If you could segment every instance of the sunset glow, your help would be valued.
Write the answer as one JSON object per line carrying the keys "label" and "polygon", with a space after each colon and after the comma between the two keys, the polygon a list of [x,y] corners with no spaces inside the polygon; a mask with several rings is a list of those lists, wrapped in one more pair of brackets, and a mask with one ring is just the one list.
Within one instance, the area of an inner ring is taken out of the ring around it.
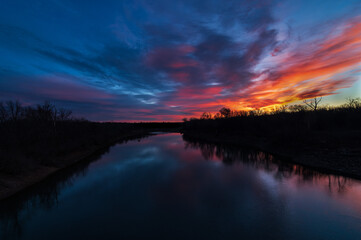
{"label": "sunset glow", "polygon": [[[145,1],[109,1],[106,6],[100,3],[90,6],[70,1],[32,5],[26,1],[10,1],[1,8],[0,29],[0,101],[18,99],[26,105],[36,104],[48,99],[60,106],[71,108],[80,115],[94,121],[179,121],[183,118],[199,117],[202,112],[216,112],[223,106],[238,110],[246,110],[258,108],[271,109],[275,106],[296,103],[305,99],[323,96],[323,104],[328,104],[328,96],[340,94],[340,99],[351,97],[361,97],[361,93],[357,88],[361,83],[361,6],[359,1],[325,1],[321,2],[284,0],[271,1],[262,0],[258,1],[215,1],[211,3],[195,1],[157,1],[153,3]],[[343,89],[351,89],[351,95],[343,93]],[[322,15],[311,9],[322,9]]]}

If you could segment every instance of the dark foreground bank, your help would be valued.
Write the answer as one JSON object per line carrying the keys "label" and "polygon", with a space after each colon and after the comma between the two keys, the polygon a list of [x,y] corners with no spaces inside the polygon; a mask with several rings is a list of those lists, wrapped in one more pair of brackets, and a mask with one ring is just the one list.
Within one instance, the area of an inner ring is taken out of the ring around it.
{"label": "dark foreground bank", "polygon": [[104,123],[92,122],[74,117],[71,111],[66,109],[58,108],[50,102],[46,102],[35,106],[23,106],[19,101],[8,101],[4,103],[0,102],[0,199],[5,198],[43,179],[58,170],[74,164],[100,150],[104,149],[117,142],[126,140],[130,138],[139,137],[149,134],[153,131],[178,131],[181,123],[148,122],[142,123]]}
{"label": "dark foreground bank", "polygon": [[35,183],[40,181],[55,172],[59,170],[72,165],[117,142],[148,135],[155,131],[178,131],[180,124],[174,123],[140,123],[136,124],[124,123],[99,123],[84,121],[57,121],[55,125],[49,122],[36,123],[31,121],[8,122],[0,125],[0,199],[6,198]]}
{"label": "dark foreground bank", "polygon": [[80,123],[59,123],[57,127],[57,132],[50,135],[43,131],[44,136],[37,141],[33,140],[29,132],[29,141],[25,138],[21,138],[21,143],[11,145],[11,142],[2,143],[0,158],[0,200],[8,197],[42,180],[57,171],[73,165],[91,156],[95,153],[104,149],[115,143],[125,141],[150,135],[156,131],[179,131],[179,126],[173,123],[169,124],[164,123],[138,124],[106,123],[78,122]]}
{"label": "dark foreground bank", "polygon": [[275,154],[283,156],[287,159],[296,163],[322,170],[357,178],[361,178],[361,108],[344,108],[324,109],[314,111],[282,112],[264,115],[252,115],[215,119],[196,119],[185,122],[182,131],[187,139],[194,139],[203,140],[216,143],[230,143],[253,147]]}

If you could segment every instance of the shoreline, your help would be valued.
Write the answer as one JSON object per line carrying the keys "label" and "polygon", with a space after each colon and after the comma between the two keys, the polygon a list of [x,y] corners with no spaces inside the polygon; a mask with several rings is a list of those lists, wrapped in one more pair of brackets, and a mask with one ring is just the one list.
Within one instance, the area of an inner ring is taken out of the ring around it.
{"label": "shoreline", "polygon": [[297,149],[290,145],[276,146],[271,143],[266,137],[253,137],[247,136],[243,137],[233,136],[222,136],[201,132],[195,132],[185,131],[181,133],[190,139],[219,144],[233,144],[238,146],[251,148],[266,152],[274,155],[280,157],[282,161],[286,161],[319,171],[328,174],[340,175],[356,179],[361,180],[361,149],[357,149],[356,153],[350,153],[355,149],[345,149],[342,153],[337,149],[331,149],[303,148],[304,146]]}
{"label": "shoreline", "polygon": [[[45,180],[52,175],[60,171],[70,167],[80,162],[85,160],[90,157],[97,152],[107,148],[122,141],[130,140],[144,137],[154,135],[153,133],[160,129],[148,129],[146,130],[134,130],[124,134],[114,139],[110,140],[106,143],[99,145],[93,145],[86,149],[82,150],[63,156],[59,156],[63,161],[65,165],[57,167],[41,166],[37,168],[33,171],[22,174],[14,175],[8,174],[0,175],[0,201],[10,198],[30,187],[40,182]],[[167,129],[162,129],[162,132],[174,132],[174,131]]]}
{"label": "shoreline", "polygon": [[[52,175],[83,161],[90,157],[97,152],[107,148],[122,141],[130,140],[147,136],[158,135],[153,132],[180,133],[187,137],[192,139],[212,143],[225,144],[234,144],[243,147],[247,147],[270,153],[281,158],[282,161],[286,161],[316,170],[328,174],[334,174],[361,180],[361,157],[357,154],[353,156],[332,151],[327,152],[314,149],[301,149],[297,151],[286,146],[280,146],[276,147],[271,144],[266,138],[256,137],[221,136],[215,134],[200,132],[181,131],[178,129],[142,129],[131,131],[100,145],[93,145],[89,148],[82,150],[63,156],[59,156],[65,164],[59,167],[41,166],[34,170],[25,174],[13,175],[0,175],[0,201],[10,198],[20,192],[36,184],[45,180]],[[342,158],[342,161],[338,161]]]}

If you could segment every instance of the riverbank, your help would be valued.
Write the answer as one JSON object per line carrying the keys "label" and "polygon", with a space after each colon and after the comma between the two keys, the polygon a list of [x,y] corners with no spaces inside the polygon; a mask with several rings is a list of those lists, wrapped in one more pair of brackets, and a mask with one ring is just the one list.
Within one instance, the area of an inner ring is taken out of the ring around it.
{"label": "riverbank", "polygon": [[151,131],[147,130],[134,130],[123,134],[107,141],[101,144],[91,145],[84,149],[79,150],[62,156],[58,156],[54,161],[55,162],[62,163],[55,166],[46,166],[40,165],[36,167],[31,171],[27,171],[19,174],[0,174],[0,200],[7,198],[19,192],[28,187],[45,179],[56,172],[82,161],[91,156],[95,153],[112,145],[116,143],[146,136],[151,134]]}
{"label": "riverbank", "polygon": [[261,135],[223,133],[219,131],[202,131],[198,129],[176,128],[167,128],[154,126],[126,125],[125,129],[120,131],[116,131],[111,135],[107,135],[107,138],[101,137],[97,137],[93,139],[84,147],[62,154],[50,155],[51,161],[47,160],[47,164],[38,164],[26,171],[22,171],[18,173],[0,173],[0,200],[7,198],[45,179],[54,173],[78,163],[84,161],[95,153],[116,143],[150,135],[154,132],[181,132],[184,138],[190,138],[201,141],[213,143],[230,144],[236,144],[241,146],[255,148],[276,155],[281,156],[283,160],[288,161],[318,170],[324,172],[331,173],[361,179],[361,131],[346,131],[316,132],[308,133],[307,138],[303,137],[299,138],[295,135],[286,134],[272,135],[267,134]]}
{"label": "riverbank", "polygon": [[56,126],[42,125],[38,126],[32,123],[24,122],[20,122],[15,124],[4,126],[3,124],[0,129],[3,134],[0,138],[1,142],[0,149],[0,200],[7,198],[45,179],[56,172],[73,165],[91,156],[95,153],[112,145],[121,142],[150,135],[154,132],[164,131],[169,132],[179,131],[179,126],[175,123],[134,123],[130,124],[124,123],[103,123],[81,122],[58,122]]}
{"label": "riverbank", "polygon": [[283,160],[292,162],[303,166],[312,168],[320,171],[354,178],[361,179],[361,131],[339,132],[319,133],[313,133],[308,135],[308,141],[304,141],[304,138],[299,138],[290,135],[280,135],[276,136],[266,135],[261,136],[222,134],[218,132],[206,131],[198,131],[194,130],[182,130],[184,138],[190,138],[196,140],[214,143],[219,143],[236,144],[245,147],[250,147],[276,155],[280,156]]}

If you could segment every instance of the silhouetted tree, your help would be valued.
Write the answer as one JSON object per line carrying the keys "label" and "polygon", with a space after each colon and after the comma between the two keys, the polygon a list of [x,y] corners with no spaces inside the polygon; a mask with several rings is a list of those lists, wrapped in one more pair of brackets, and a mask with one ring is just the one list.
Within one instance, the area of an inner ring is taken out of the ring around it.
{"label": "silhouetted tree", "polygon": [[361,98],[348,98],[346,99],[346,103],[345,105],[350,108],[361,108]]}
{"label": "silhouetted tree", "polygon": [[227,118],[231,116],[231,112],[230,108],[223,107],[223,108],[219,110],[220,114],[224,117]]}
{"label": "silhouetted tree", "polygon": [[72,116],[72,112],[73,111],[62,108],[60,108],[57,113],[58,113],[57,118],[57,120],[63,121],[68,120],[70,120],[71,114]]}
{"label": "silhouetted tree", "polygon": [[55,106],[49,102],[45,102],[44,104],[40,105],[40,104],[35,107],[27,106],[29,107],[22,107],[18,101],[7,101],[5,105],[0,101],[0,122],[12,121],[25,120],[29,121],[46,122],[52,122],[55,127],[57,121],[71,120],[72,111],[62,108],[58,110]]}
{"label": "silhouetted tree", "polygon": [[273,109],[273,113],[277,114],[278,113],[283,113],[287,111],[288,109],[288,105],[282,105],[278,106],[275,106]]}
{"label": "silhouetted tree", "polygon": [[248,116],[248,112],[243,110],[239,110],[241,111],[232,111],[232,115],[233,117],[237,117]]}
{"label": "silhouetted tree", "polygon": [[47,101],[42,105],[37,105],[37,113],[40,121],[53,121],[53,119],[55,119],[54,115],[56,116],[57,111],[54,105]]}
{"label": "silhouetted tree", "polygon": [[200,119],[212,119],[212,114],[208,112],[204,112],[201,116]]}
{"label": "silhouetted tree", "polygon": [[8,119],[8,115],[5,107],[3,103],[4,102],[0,102],[0,122],[4,122]]}
{"label": "silhouetted tree", "polygon": [[218,119],[222,117],[220,113],[218,112],[214,115],[214,119]]}
{"label": "silhouetted tree", "polygon": [[322,98],[322,97],[317,98],[317,97],[313,99],[305,100],[303,101],[308,107],[314,111],[316,111],[320,102],[321,102]]}
{"label": "silhouetted tree", "polygon": [[308,108],[304,105],[298,104],[293,105],[289,106],[289,110],[292,112],[301,112],[306,110]]}
{"label": "silhouetted tree", "polygon": [[265,114],[265,112],[261,109],[257,108],[253,110],[248,112],[248,116],[261,116]]}
{"label": "silhouetted tree", "polygon": [[15,103],[14,101],[8,101],[6,102],[7,114],[8,114],[11,121],[16,121],[20,119],[22,112],[22,107],[20,103],[16,99]]}

